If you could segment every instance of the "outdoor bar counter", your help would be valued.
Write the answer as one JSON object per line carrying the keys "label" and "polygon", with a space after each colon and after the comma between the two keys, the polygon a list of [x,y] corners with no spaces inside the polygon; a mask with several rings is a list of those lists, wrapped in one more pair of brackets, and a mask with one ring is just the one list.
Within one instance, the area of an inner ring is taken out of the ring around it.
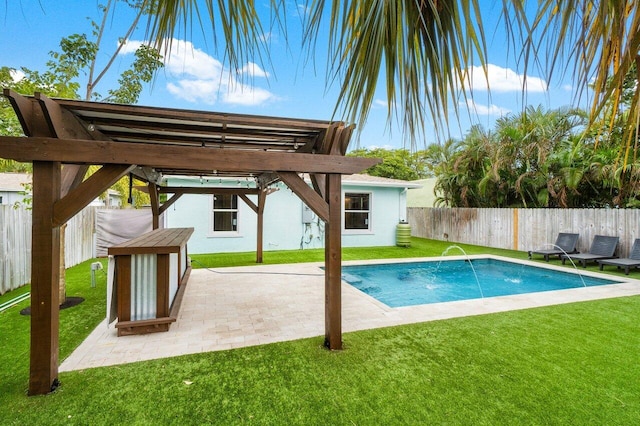
{"label": "outdoor bar counter", "polygon": [[191,269],[187,258],[187,242],[194,230],[193,228],[171,228],[155,230],[123,243],[109,248],[107,253],[115,258],[115,287],[118,321],[116,325],[118,336],[168,331],[171,323],[176,321],[181,301]]}

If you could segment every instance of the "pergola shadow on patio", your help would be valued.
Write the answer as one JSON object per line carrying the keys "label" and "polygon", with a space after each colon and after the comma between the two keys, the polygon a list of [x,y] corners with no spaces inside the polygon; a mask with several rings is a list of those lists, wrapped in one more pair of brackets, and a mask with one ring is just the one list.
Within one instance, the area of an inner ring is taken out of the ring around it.
{"label": "pergola shadow on patio", "polygon": [[[341,308],[341,175],[357,173],[375,164],[380,160],[345,156],[353,128],[341,122],[268,117],[122,105],[49,98],[37,93],[33,96],[23,96],[6,89],[2,92],[10,101],[19,119],[26,137],[0,136],[0,158],[33,163],[33,195],[31,331],[29,395],[44,394],[58,386],[60,227],[119,179],[130,173],[146,183],[150,195],[154,229],[158,227],[160,214],[182,195],[188,193],[235,194],[248,203],[258,216],[257,262],[262,260],[262,215],[271,184],[281,180],[295,193],[326,223],[325,242],[325,345],[330,349],[342,349]],[[159,186],[162,176],[166,174],[211,177],[226,176],[255,178],[257,188],[168,188]],[[86,178],[89,164],[102,166],[97,172]],[[313,187],[309,187],[300,176],[303,172],[310,175]],[[173,194],[162,204],[160,193]],[[257,195],[257,205],[246,196]]]}

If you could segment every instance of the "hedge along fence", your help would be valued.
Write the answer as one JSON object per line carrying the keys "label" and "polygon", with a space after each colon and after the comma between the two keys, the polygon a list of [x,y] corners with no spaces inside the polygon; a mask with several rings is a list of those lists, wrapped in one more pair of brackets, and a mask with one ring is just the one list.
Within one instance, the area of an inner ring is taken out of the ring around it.
{"label": "hedge along fence", "polygon": [[[23,207],[14,208],[10,205],[0,205],[0,295],[17,288],[29,282],[31,278],[31,240],[32,218],[31,211]],[[65,267],[71,267],[93,257],[94,247],[93,241],[95,225],[96,207],[89,207],[85,208],[67,223],[65,231]]]}
{"label": "hedge along fence", "polygon": [[595,235],[619,236],[620,240],[617,253],[621,257],[627,256],[635,239],[640,237],[640,209],[523,209],[485,208],[408,208],[408,220],[412,227],[412,235],[424,238],[523,251],[551,247],[560,232],[579,233],[578,250],[587,253]]}

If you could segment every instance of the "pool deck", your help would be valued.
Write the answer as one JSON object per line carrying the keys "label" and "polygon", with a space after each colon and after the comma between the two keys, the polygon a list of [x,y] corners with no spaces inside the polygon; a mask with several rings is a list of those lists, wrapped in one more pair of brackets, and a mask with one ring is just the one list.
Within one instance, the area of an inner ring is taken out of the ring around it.
{"label": "pool deck", "polygon": [[[321,262],[300,264],[272,265],[211,269],[196,269],[192,271],[177,320],[167,332],[118,337],[115,327],[103,321],[69,357],[62,362],[59,371],[69,371],[205,352],[216,351],[324,335],[324,273]],[[618,284],[508,296],[395,308],[391,308],[342,282],[342,329],[347,332],[398,325],[584,301],[635,295],[640,295],[640,280],[605,275],[595,272],[596,266],[578,270],[583,275],[626,281]],[[438,258],[387,260],[342,262],[346,265],[439,260]],[[518,261],[517,262],[566,271],[570,269],[549,263]],[[465,257],[447,256],[446,260],[461,259]],[[495,256],[469,256],[486,258]]]}

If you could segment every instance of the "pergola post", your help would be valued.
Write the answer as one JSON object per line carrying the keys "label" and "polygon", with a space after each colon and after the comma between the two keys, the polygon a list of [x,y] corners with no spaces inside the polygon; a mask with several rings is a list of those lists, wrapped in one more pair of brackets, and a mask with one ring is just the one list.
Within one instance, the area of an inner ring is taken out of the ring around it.
{"label": "pergola post", "polygon": [[57,162],[45,162],[33,161],[33,193],[31,299],[30,371],[29,395],[45,394],[58,387],[59,323],[60,231],[60,227],[53,224],[54,204],[60,199],[61,177],[61,165]]}
{"label": "pergola post", "polygon": [[148,186],[148,190],[150,198],[151,209],[152,213],[152,229],[154,230],[159,229],[160,222],[159,218],[160,214],[159,209],[160,209],[159,196],[157,186],[154,182],[149,182]]}
{"label": "pergola post", "polygon": [[257,238],[256,259],[256,263],[263,263],[263,246],[264,224],[264,211],[267,193],[267,189],[261,189],[258,194],[257,217]]}
{"label": "pergola post", "polygon": [[325,346],[332,350],[342,350],[341,305],[341,174],[326,174],[326,200],[328,204],[329,212],[325,232]]}

